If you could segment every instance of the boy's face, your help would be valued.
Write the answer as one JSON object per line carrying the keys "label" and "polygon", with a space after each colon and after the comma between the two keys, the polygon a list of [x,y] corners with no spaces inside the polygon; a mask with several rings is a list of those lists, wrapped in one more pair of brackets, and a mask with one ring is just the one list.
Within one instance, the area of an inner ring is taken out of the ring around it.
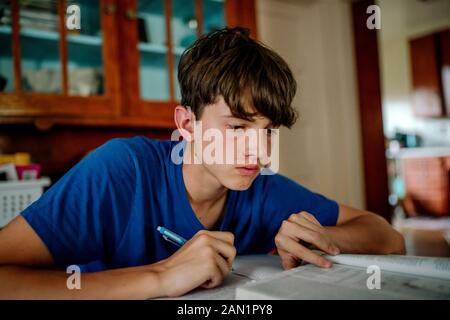
{"label": "boy's face", "polygon": [[[274,133],[271,122],[268,118],[257,115],[253,117],[251,121],[234,117],[222,96],[219,96],[216,103],[206,106],[204,109],[200,119],[196,123],[194,131],[194,149],[197,156],[202,152],[203,159],[202,164],[208,172],[220,182],[220,184],[231,190],[245,190],[249,188],[254,180],[260,172],[262,166],[261,159],[266,159],[263,155],[269,155],[271,150],[271,140]],[[214,158],[218,161],[207,161],[206,157]],[[248,110],[246,111],[252,112],[255,110]]]}

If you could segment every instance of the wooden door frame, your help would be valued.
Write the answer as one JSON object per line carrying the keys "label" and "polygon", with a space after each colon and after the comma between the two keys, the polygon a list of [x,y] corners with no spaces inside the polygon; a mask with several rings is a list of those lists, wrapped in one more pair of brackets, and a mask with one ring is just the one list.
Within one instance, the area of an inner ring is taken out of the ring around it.
{"label": "wooden door frame", "polygon": [[366,22],[369,16],[366,12],[368,6],[376,4],[374,0],[358,0],[351,3],[352,11],[354,44],[360,118],[365,187],[365,197],[366,209],[382,216],[390,221],[392,214],[392,210],[388,202],[389,197],[387,167],[385,153],[385,143],[382,118],[381,88],[377,33],[376,29],[371,30],[367,28]]}
{"label": "wooden door frame", "polygon": [[225,17],[227,26],[233,27],[238,26],[249,28],[252,37],[257,39],[258,38],[256,18],[256,7],[255,0],[225,0]]}

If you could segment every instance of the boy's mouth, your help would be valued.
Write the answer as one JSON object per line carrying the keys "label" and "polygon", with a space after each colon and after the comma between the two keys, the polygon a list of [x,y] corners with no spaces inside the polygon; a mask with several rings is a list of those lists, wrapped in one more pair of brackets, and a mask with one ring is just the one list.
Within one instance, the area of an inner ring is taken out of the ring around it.
{"label": "boy's mouth", "polygon": [[254,175],[258,173],[259,173],[260,169],[258,165],[249,165],[247,166],[239,167],[237,168],[240,174],[242,175],[249,176]]}

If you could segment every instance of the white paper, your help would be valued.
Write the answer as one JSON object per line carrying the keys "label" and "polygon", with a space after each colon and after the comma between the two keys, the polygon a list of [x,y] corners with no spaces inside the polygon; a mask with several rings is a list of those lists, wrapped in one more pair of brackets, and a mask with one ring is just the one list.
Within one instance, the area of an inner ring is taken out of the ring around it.
{"label": "white paper", "polygon": [[450,299],[450,281],[430,278],[417,278],[413,276],[385,271],[381,271],[381,278],[380,289],[369,289],[366,282],[371,274],[367,274],[366,269],[335,264],[331,269],[325,269],[310,265],[303,266],[278,274],[272,278],[246,284],[236,289],[236,299],[351,299],[355,300],[364,299]]}
{"label": "white paper", "polygon": [[233,265],[233,269],[232,273],[244,276],[252,280],[258,280],[267,278],[272,276],[282,271],[283,271],[280,258],[278,255],[245,255],[236,257]]}
{"label": "white paper", "polygon": [[366,268],[371,265],[375,265],[386,271],[397,272],[413,275],[423,276],[450,280],[450,258],[445,258],[439,257],[435,258],[429,257],[410,256],[390,255],[383,256],[377,255],[366,255],[344,254],[335,256],[325,255],[323,256],[335,263]]}

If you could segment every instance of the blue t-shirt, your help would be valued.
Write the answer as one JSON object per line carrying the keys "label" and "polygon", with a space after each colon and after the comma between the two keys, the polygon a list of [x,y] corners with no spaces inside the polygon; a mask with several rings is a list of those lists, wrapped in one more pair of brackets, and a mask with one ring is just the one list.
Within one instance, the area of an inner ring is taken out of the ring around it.
{"label": "blue t-shirt", "polygon": [[[173,244],[164,240],[156,230],[158,226],[163,226],[188,239],[204,227],[197,218],[189,202],[182,175],[182,165],[171,160],[172,149],[180,142],[153,140],[143,136],[127,139],[113,139],[96,149],[71,169],[38,200],[22,212],[23,216],[47,246],[54,259],[56,266],[62,268],[74,264],[81,266],[83,271],[89,271],[149,264],[171,256],[178,248]],[[290,214],[306,211],[314,215],[321,224],[327,226],[336,224],[339,210],[337,203],[310,191],[282,175],[259,175],[248,190],[242,191],[229,191],[222,219],[219,223],[221,231],[231,231],[235,236],[235,244],[238,254],[266,253],[275,248],[274,238],[281,224]]]}

